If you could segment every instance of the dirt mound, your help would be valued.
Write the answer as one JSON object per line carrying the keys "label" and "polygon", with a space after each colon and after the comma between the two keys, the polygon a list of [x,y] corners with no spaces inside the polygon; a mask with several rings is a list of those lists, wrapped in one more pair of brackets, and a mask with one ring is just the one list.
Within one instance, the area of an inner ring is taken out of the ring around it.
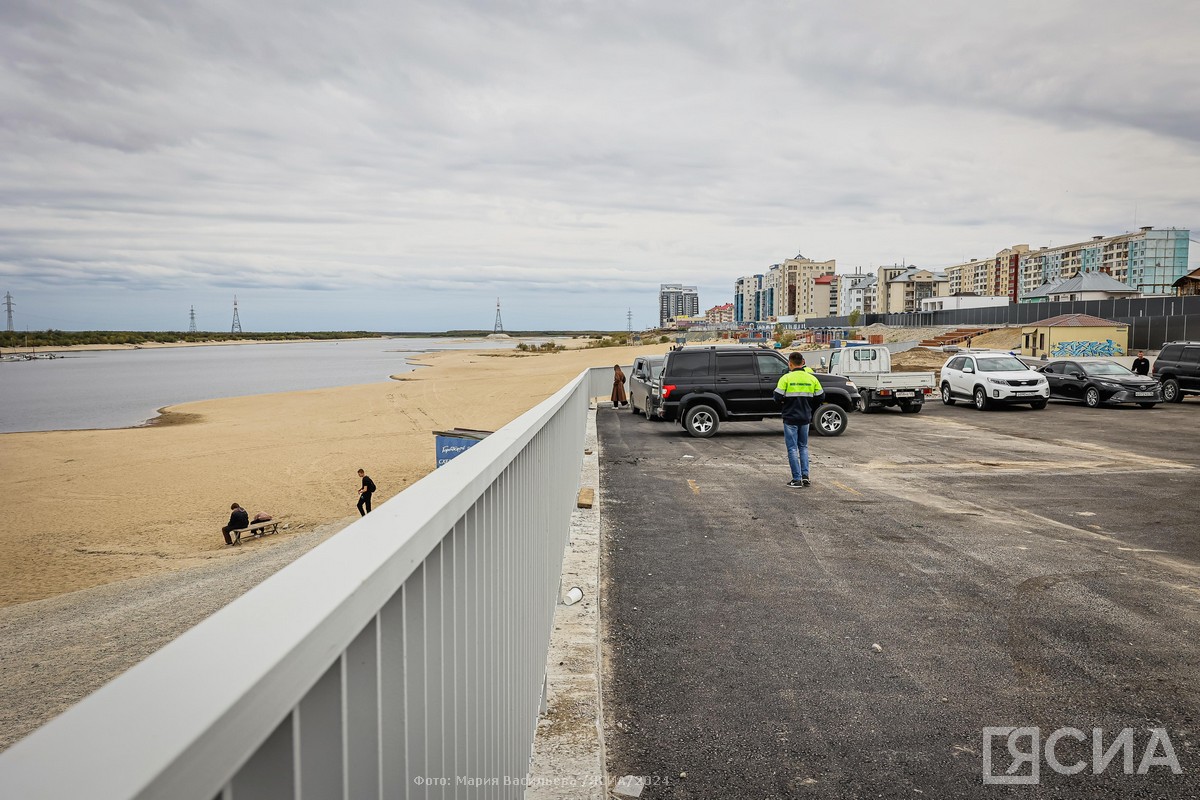
{"label": "dirt mound", "polygon": [[948,354],[940,351],[919,347],[891,355],[892,369],[897,372],[921,372],[933,370],[938,372],[948,357]]}
{"label": "dirt mound", "polygon": [[976,336],[971,341],[971,348],[987,348],[1001,350],[1019,349],[1022,344],[1021,327],[1009,327],[1000,329]]}

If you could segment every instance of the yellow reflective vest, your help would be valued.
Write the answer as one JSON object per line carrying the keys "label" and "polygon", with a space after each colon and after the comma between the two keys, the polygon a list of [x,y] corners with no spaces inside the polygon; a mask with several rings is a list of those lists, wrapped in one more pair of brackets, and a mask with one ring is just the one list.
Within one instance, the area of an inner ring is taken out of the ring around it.
{"label": "yellow reflective vest", "polygon": [[817,399],[824,393],[819,381],[811,371],[801,369],[792,371],[780,377],[774,392],[775,399],[783,405],[783,421],[791,425],[805,425],[811,422],[813,408]]}

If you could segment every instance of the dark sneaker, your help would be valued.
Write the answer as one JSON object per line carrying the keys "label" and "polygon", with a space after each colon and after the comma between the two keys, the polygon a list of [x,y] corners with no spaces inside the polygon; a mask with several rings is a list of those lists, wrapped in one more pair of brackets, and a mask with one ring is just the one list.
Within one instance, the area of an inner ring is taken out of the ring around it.
{"label": "dark sneaker", "polygon": [[790,480],[786,485],[787,488],[802,488],[805,484],[800,480]]}
{"label": "dark sneaker", "polygon": [[806,476],[801,479],[802,487],[811,487],[811,480]]}

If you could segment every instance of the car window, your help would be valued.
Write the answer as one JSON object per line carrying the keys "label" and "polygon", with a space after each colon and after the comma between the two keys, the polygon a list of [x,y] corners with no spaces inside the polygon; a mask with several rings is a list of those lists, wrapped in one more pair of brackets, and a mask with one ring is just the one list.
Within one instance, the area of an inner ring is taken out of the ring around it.
{"label": "car window", "polygon": [[703,351],[685,352],[673,353],[670,358],[671,375],[678,378],[689,377],[704,377],[709,375],[711,369],[710,365],[709,352]]}
{"label": "car window", "polygon": [[757,361],[759,375],[778,378],[789,371],[787,363],[782,359],[770,354],[756,354],[755,357]]}
{"label": "car window", "polygon": [[1200,363],[1200,347],[1184,347],[1180,359],[1181,363]]}
{"label": "car window", "polygon": [[661,363],[652,367],[651,374],[651,379],[654,380],[658,379],[661,375],[663,371],[664,367]]}
{"label": "car window", "polygon": [[1133,373],[1121,365],[1111,362],[1096,362],[1083,365],[1088,375],[1103,375],[1125,377],[1130,377]]}
{"label": "car window", "polygon": [[966,360],[962,357],[955,357],[949,361],[949,362],[946,366],[947,369],[961,370],[963,363]]}
{"label": "car window", "polygon": [[751,375],[755,374],[754,359],[754,354],[739,352],[735,353],[717,353],[717,375]]}
{"label": "car window", "polygon": [[1159,359],[1171,361],[1178,360],[1183,349],[1181,345],[1166,346],[1162,349],[1158,357]]}
{"label": "car window", "polygon": [[1023,371],[1029,369],[1024,363],[1015,357],[1007,356],[1005,357],[983,358],[977,360],[979,372],[994,372]]}
{"label": "car window", "polygon": [[854,360],[859,362],[866,361],[873,361],[878,359],[878,352],[872,348],[854,348],[852,351]]}
{"label": "car window", "polygon": [[1041,371],[1048,374],[1062,374],[1062,367],[1061,363],[1055,362],[1044,367]]}

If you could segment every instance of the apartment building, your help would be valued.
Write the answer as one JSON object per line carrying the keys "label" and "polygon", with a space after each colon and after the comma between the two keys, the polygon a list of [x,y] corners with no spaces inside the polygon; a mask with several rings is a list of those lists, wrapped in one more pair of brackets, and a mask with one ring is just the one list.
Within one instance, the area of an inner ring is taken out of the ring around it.
{"label": "apartment building", "polygon": [[933,297],[943,297],[949,295],[949,280],[944,273],[906,265],[892,265],[881,267],[877,270],[876,303],[872,313],[882,314],[921,311],[921,301]]}
{"label": "apartment building", "polygon": [[1021,257],[1029,252],[1029,245],[1021,244],[1000,251],[993,256],[973,259],[963,263],[946,267],[943,271],[947,278],[949,295],[964,294],[973,294],[981,296],[1008,296],[1013,303],[1017,300],[1019,287],[1018,274]]}
{"label": "apartment building", "polygon": [[828,316],[829,289],[823,289],[818,301],[815,281],[818,277],[836,274],[836,259],[819,262],[798,255],[770,267],[766,273],[738,278],[735,282],[735,318],[737,322],[762,322],[771,321],[778,317],[794,317],[798,319]]}
{"label": "apartment building", "polygon": [[813,293],[812,298],[813,316],[820,317],[838,316],[840,276],[833,274],[819,275],[813,279]]}
{"label": "apartment building", "polygon": [[1106,274],[1144,295],[1169,295],[1173,293],[1173,283],[1188,272],[1189,243],[1190,231],[1185,229],[1156,229],[1151,226],[1143,226],[1136,232],[1107,237],[1096,235],[1091,240],[1055,247],[1044,246],[1020,255],[1018,267],[1019,285],[1018,299],[1023,303],[1036,296],[1041,287],[1073,278],[1082,273],[1100,272]]}
{"label": "apartment building", "polygon": [[664,328],[670,327],[675,317],[693,317],[699,315],[699,303],[697,290],[695,286],[685,286],[681,284],[661,284],[659,297],[660,307],[659,327]]}
{"label": "apartment building", "polygon": [[734,313],[734,306],[731,302],[722,305],[718,305],[706,310],[705,315],[706,323],[714,325],[729,324],[735,322]]}
{"label": "apartment building", "polygon": [[839,287],[837,316],[848,316],[856,310],[862,313],[871,313],[874,306],[876,276],[858,269],[853,273],[842,274],[838,276]]}

